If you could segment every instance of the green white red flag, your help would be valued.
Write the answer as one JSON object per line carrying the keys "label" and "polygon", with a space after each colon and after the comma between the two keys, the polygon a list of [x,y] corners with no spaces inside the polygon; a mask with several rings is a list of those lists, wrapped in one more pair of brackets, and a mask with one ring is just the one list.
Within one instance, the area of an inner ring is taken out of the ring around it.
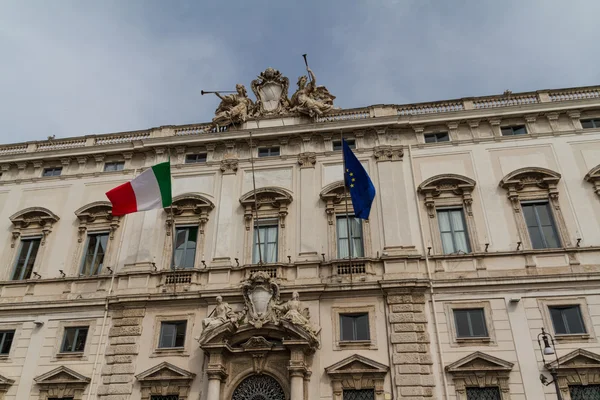
{"label": "green white red flag", "polygon": [[112,215],[119,216],[136,212],[162,208],[170,206],[172,201],[170,162],[165,162],[156,165],[144,171],[138,176],[131,181],[121,185],[107,192],[106,195],[112,204]]}

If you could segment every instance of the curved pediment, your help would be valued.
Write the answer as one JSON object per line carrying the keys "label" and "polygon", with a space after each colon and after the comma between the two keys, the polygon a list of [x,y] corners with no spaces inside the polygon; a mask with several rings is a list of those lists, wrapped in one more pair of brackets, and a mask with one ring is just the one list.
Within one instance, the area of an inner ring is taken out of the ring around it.
{"label": "curved pediment", "polygon": [[26,228],[32,223],[40,225],[40,226],[51,225],[61,219],[55,214],[49,210],[43,207],[29,207],[18,212],[9,217],[10,221],[16,226],[22,228]]}
{"label": "curved pediment", "polygon": [[111,220],[113,218],[112,213],[112,204],[107,201],[97,201],[86,205],[76,210],[75,214],[80,221],[88,223],[94,222],[98,218],[103,218],[107,220]]}
{"label": "curved pediment", "polygon": [[[196,214],[200,214],[203,210],[208,211],[212,210],[215,206],[213,202],[206,196],[200,193],[191,192],[189,193],[185,193],[174,197],[172,203],[173,208],[174,212],[180,214],[187,211],[192,212]],[[164,209],[167,211],[170,209],[166,208]]]}
{"label": "curved pediment", "polygon": [[433,191],[437,192],[448,191],[456,192],[456,191],[468,188],[472,190],[476,186],[476,181],[468,177],[456,174],[441,174],[428,178],[419,185],[418,189],[420,192]]}
{"label": "curved pediment", "polygon": [[503,188],[507,189],[512,186],[516,186],[517,188],[521,188],[527,185],[535,185],[541,187],[546,187],[550,184],[557,184],[561,177],[561,174],[546,168],[538,167],[525,167],[511,172],[502,178],[499,185]]}
{"label": "curved pediment", "polygon": [[254,190],[252,190],[241,196],[239,200],[242,205],[247,206],[254,206],[255,198],[259,208],[263,205],[270,205],[276,208],[281,204],[290,204],[293,200],[292,195],[285,189],[277,187],[265,187]]}
{"label": "curved pediment", "polygon": [[335,202],[339,201],[344,198],[345,193],[344,182],[340,180],[327,185],[323,188],[320,193],[320,198],[325,201],[331,198]]}

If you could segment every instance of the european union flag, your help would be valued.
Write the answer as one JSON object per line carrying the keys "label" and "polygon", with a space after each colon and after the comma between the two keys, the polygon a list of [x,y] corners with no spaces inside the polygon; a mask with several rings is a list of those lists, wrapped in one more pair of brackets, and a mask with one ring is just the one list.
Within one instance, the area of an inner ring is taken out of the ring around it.
{"label": "european union flag", "polygon": [[374,186],[368,174],[360,162],[356,157],[345,140],[342,140],[344,167],[344,171],[345,183],[350,193],[356,218],[368,219],[373,201],[376,191]]}

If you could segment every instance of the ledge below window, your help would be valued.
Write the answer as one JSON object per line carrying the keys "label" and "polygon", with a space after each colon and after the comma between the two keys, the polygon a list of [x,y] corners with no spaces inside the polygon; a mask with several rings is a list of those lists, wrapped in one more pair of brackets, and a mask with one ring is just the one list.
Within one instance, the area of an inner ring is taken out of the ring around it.
{"label": "ledge below window", "polygon": [[371,340],[348,340],[344,341],[339,341],[338,343],[339,347],[344,348],[363,348],[370,349],[372,348],[372,344]]}
{"label": "ledge below window", "polygon": [[563,342],[576,342],[581,341],[585,342],[590,340],[592,338],[590,334],[586,333],[584,334],[555,334],[554,339],[555,337],[556,341]]}
{"label": "ledge below window", "polygon": [[488,345],[493,343],[491,338],[489,336],[487,337],[468,337],[456,338],[456,343],[460,345],[474,345],[481,344]]}
{"label": "ledge below window", "polygon": [[63,360],[76,359],[80,360],[85,358],[84,357],[85,353],[83,352],[62,352],[56,354],[55,358]]}
{"label": "ledge below window", "polygon": [[189,356],[189,354],[184,347],[174,347],[172,348],[156,348],[150,357],[176,356],[181,356],[185,357]]}

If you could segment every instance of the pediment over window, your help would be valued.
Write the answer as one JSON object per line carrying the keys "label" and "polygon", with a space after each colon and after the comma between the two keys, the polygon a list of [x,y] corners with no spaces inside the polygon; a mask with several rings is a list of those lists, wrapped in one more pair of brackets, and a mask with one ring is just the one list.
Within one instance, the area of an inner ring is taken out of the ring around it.
{"label": "pediment over window", "polygon": [[385,365],[357,354],[355,354],[325,368],[327,374],[331,376],[344,375],[366,374],[377,375],[384,375],[389,371],[389,367]]}
{"label": "pediment over window", "polygon": [[179,400],[186,400],[189,393],[191,384],[196,375],[192,373],[167,362],[163,362],[135,376],[140,383],[141,387],[141,396],[142,400],[148,400],[153,396],[162,396],[177,395]]}
{"label": "pediment over window", "polygon": [[164,381],[180,380],[191,381],[197,375],[167,362],[163,362],[159,364],[137,375],[136,374],[136,379],[141,382],[156,381]]}
{"label": "pediment over window", "polygon": [[327,203],[332,202],[335,204],[339,203],[343,200],[346,193],[344,186],[344,182],[341,180],[332,183],[326,186],[321,190],[320,194],[320,198]]}
{"label": "pediment over window", "polygon": [[246,229],[249,230],[251,221],[255,218],[254,212],[258,214],[258,218],[279,218],[281,228],[285,228],[285,218],[288,213],[288,206],[293,200],[292,196],[286,189],[275,187],[264,187],[250,191],[243,195],[239,200],[244,209],[244,216],[246,223]]}
{"label": "pediment over window", "polygon": [[567,369],[600,369],[600,355],[591,352],[580,348],[558,358],[558,363],[556,360],[548,364],[549,369],[553,369],[558,366],[559,371]]}
{"label": "pediment over window", "polygon": [[[215,206],[211,200],[199,193],[186,193],[174,197],[172,204],[174,215],[198,214],[196,215],[204,214],[208,214]],[[164,209],[170,212],[168,208]]]}
{"label": "pediment over window", "polygon": [[14,380],[7,378],[1,375],[0,376],[0,393],[8,391],[9,387],[15,382]]}
{"label": "pediment over window", "polygon": [[512,188],[518,191],[522,190],[527,187],[538,187],[542,189],[550,189],[556,186],[561,177],[561,174],[546,168],[538,167],[526,167],[514,171],[506,175],[500,182],[501,187],[508,190]]}
{"label": "pediment over window", "polygon": [[24,229],[34,225],[42,227],[50,226],[50,227],[60,219],[58,216],[49,210],[43,207],[30,207],[16,213],[9,217],[10,220],[15,228]]}
{"label": "pediment over window", "polygon": [[34,379],[37,384],[50,385],[86,385],[90,382],[90,378],[88,378],[64,366],[61,366],[50,371],[35,378]]}
{"label": "pediment over window", "polygon": [[81,223],[93,223],[99,219],[106,220],[118,219],[118,217],[113,217],[112,212],[112,204],[107,201],[98,201],[86,205],[82,207],[75,211],[75,214]]}
{"label": "pediment over window", "polygon": [[422,182],[417,189],[422,193],[431,193],[435,198],[444,192],[450,192],[455,195],[461,196],[464,190],[472,191],[477,183],[473,179],[457,174],[441,174],[429,178]]}
{"label": "pediment over window", "polygon": [[586,174],[584,179],[594,185],[594,190],[596,194],[600,196],[600,164],[593,168]]}
{"label": "pediment over window", "polygon": [[477,372],[508,372],[512,370],[514,364],[481,352],[475,352],[447,366],[446,371],[450,373],[469,373],[469,374]]}

